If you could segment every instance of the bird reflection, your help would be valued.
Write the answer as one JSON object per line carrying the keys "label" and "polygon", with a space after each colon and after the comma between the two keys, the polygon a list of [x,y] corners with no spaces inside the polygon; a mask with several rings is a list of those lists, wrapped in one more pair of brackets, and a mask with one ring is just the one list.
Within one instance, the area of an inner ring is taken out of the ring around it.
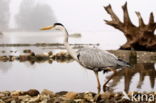
{"label": "bird reflection", "polygon": [[[156,70],[154,64],[155,63],[137,63],[139,64],[134,64],[131,69],[124,69],[118,70],[112,79],[112,82],[109,83],[109,87],[112,87],[111,90],[116,86],[119,84],[121,79],[124,78],[124,90],[127,92],[129,92],[131,81],[132,83],[132,78],[137,74],[139,74],[139,80],[136,86],[136,87],[141,89],[144,82],[146,76],[150,77],[149,78],[151,88],[154,88],[156,84]],[[54,62],[63,63],[67,63],[72,62],[74,61],[70,55],[66,52],[59,52],[54,54],[53,52],[49,52],[45,54],[36,54],[33,52],[31,52],[25,51],[23,55],[15,56],[10,55],[8,56],[0,56],[0,62],[5,64],[12,63],[14,61],[18,61],[23,63],[27,63],[28,62],[33,65],[36,63],[47,63],[52,64]],[[112,73],[111,75],[107,76],[107,79],[113,75]]]}
{"label": "bird reflection", "polygon": [[[141,88],[145,78],[145,76],[148,76],[150,80],[151,89],[152,87],[153,89],[155,85],[156,75],[156,71],[153,63],[149,63],[143,64],[145,63],[139,63],[141,64],[136,64],[130,69],[124,69],[117,71],[116,75],[114,75],[113,79],[112,77],[112,81],[109,85],[110,87],[114,87],[117,86],[121,79],[124,77],[124,89],[127,93],[129,90],[132,79],[135,74],[139,73],[139,81],[137,85],[137,88]],[[109,76],[111,76],[110,74]]]}

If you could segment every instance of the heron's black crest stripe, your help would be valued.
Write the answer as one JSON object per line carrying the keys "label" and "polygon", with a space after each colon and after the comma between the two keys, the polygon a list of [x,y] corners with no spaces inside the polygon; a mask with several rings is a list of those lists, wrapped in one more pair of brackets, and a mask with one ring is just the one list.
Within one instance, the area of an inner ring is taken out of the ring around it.
{"label": "heron's black crest stripe", "polygon": [[63,26],[65,26],[63,24],[59,23],[55,23],[54,26],[58,25]]}
{"label": "heron's black crest stripe", "polygon": [[80,52],[77,56],[77,57],[79,61],[80,54]]}

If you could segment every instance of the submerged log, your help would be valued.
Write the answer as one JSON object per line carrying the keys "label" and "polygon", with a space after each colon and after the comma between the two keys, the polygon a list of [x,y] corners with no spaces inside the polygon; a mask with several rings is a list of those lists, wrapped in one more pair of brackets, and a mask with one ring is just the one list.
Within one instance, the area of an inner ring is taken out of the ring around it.
{"label": "submerged log", "polygon": [[133,49],[138,50],[152,51],[156,51],[156,35],[154,35],[154,32],[156,28],[156,22],[154,22],[154,16],[152,12],[151,12],[148,24],[145,24],[140,13],[141,12],[136,12],[136,14],[138,18],[139,22],[139,26],[137,26],[132,23],[130,18],[129,15],[127,7],[127,2],[122,6],[124,17],[122,18],[124,18],[123,22],[121,21],[120,20],[117,16],[113,11],[111,5],[104,7],[107,12],[111,17],[112,19],[111,21],[105,20],[106,24],[110,25],[124,33],[125,37],[127,38],[127,42],[123,45],[120,48],[120,49],[129,50],[133,48]]}

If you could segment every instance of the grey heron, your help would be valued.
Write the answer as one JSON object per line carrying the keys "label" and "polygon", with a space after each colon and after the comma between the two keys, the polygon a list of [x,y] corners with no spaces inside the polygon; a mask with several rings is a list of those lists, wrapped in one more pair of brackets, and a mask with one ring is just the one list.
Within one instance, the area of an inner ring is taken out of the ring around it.
{"label": "grey heron", "polygon": [[[64,38],[64,44],[68,52],[72,57],[75,60],[82,66],[93,71],[94,71],[97,81],[97,85],[98,93],[99,94],[101,90],[101,87],[99,78],[98,73],[99,71],[103,71],[107,69],[105,68],[112,68],[112,67],[115,69],[110,69],[115,72],[116,68],[125,67],[129,67],[129,64],[127,62],[117,58],[116,56],[106,51],[96,48],[87,47],[87,48],[85,47],[80,49],[76,51],[71,48],[68,42],[68,37],[69,35],[64,25],[60,23],[55,23],[54,25],[42,28],[40,29],[43,30],[47,30],[51,29],[56,30],[62,30],[60,31],[64,32],[65,37]],[[110,77],[106,82],[103,87],[104,88],[105,88],[107,83],[111,80],[112,77]]]}

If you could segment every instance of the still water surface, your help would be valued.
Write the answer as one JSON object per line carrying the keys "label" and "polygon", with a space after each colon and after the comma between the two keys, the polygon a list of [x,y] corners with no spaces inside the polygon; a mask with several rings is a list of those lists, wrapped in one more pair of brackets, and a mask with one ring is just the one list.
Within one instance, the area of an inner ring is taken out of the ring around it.
{"label": "still water surface", "polygon": [[[16,61],[12,62],[0,62],[0,83],[1,81],[0,91],[9,90],[27,90],[33,88],[40,90],[47,89],[57,92],[62,91],[75,91],[80,92],[89,91],[96,92],[96,79],[94,74],[92,71],[85,69],[76,62],[74,61],[59,63],[55,61],[51,64],[47,63],[49,62],[31,64],[28,62],[23,62]],[[116,76],[112,80],[108,85],[115,91],[124,91],[122,90],[131,91],[156,91],[156,68],[155,64],[144,64],[140,63],[135,65],[130,69],[125,69],[119,70]],[[36,33],[29,33],[23,32],[21,36],[21,32],[16,33],[9,33],[2,35],[1,38],[0,43],[40,43],[38,42],[45,43],[62,43],[62,33],[49,33],[51,32],[43,33],[44,32]],[[105,49],[114,49],[118,48],[120,44],[125,42],[125,38],[116,38],[116,43],[112,42],[115,39],[111,39],[112,35],[104,38],[102,33],[84,33],[84,37],[83,35],[82,38],[76,38],[78,39],[72,38],[70,39],[70,43],[100,43],[100,48]],[[19,56],[17,55],[23,54],[23,50],[30,49],[36,53],[46,53],[52,50],[54,53],[67,50],[63,49],[57,49],[53,47],[0,47],[1,56],[6,55],[14,55]],[[108,73],[104,74],[100,71],[100,80],[102,85],[106,80],[112,73]],[[88,35],[94,35],[92,37]],[[2,53],[3,49],[5,52]],[[109,37],[110,39],[105,39]],[[95,37],[98,37],[96,40]],[[100,36],[100,40],[99,38],[98,36]]]}

